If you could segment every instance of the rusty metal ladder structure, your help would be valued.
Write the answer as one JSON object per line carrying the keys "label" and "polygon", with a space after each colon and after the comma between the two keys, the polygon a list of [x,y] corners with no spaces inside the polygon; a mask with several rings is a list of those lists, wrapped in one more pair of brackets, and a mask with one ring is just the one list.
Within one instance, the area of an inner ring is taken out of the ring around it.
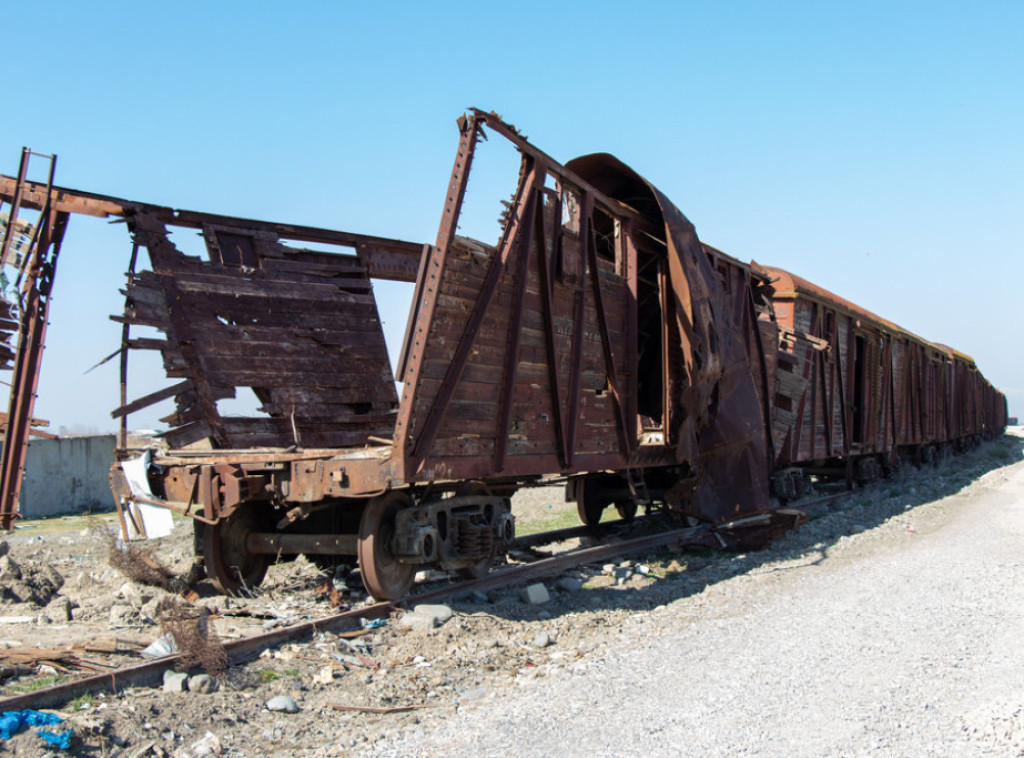
{"label": "rusty metal ladder structure", "polygon": [[[0,254],[0,271],[3,275],[4,292],[0,294],[0,329],[8,338],[16,334],[16,346],[3,345],[6,355],[0,356],[0,369],[12,369],[9,398],[0,465],[0,529],[10,530],[19,514],[19,500],[33,418],[32,414],[37,388],[56,266],[69,215],[56,209],[53,202],[56,156],[34,153],[26,147],[22,151],[17,182],[11,198]],[[33,156],[49,161],[45,200],[35,225],[29,224],[18,218],[28,183],[27,177],[30,160]],[[17,272],[13,282],[6,280],[7,271]]]}

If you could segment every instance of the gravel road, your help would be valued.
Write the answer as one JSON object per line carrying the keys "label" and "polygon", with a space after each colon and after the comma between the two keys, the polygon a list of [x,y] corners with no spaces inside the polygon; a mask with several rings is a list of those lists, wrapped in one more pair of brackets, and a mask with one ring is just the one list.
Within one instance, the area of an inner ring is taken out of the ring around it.
{"label": "gravel road", "polygon": [[[954,494],[878,519],[878,525],[807,546],[806,533],[779,542],[770,561],[745,555],[752,568],[650,612],[630,615],[599,654],[532,676],[519,676],[513,684],[449,715],[432,719],[372,747],[374,755],[516,755],[523,756],[732,755],[754,756],[893,755],[1023,756],[1024,748],[1024,465],[1017,447],[1014,464],[992,469]],[[928,473],[910,481],[926,490]]]}

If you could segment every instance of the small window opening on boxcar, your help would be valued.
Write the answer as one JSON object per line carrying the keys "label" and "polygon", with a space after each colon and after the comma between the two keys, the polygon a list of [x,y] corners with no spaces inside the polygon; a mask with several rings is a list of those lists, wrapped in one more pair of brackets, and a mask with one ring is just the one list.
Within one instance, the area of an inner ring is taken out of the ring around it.
{"label": "small window opening on boxcar", "polygon": [[723,288],[727,293],[731,293],[731,280],[729,276],[728,268],[724,262],[718,265],[716,269],[718,274],[719,280]]}
{"label": "small window opening on boxcar", "polygon": [[617,220],[600,208],[595,207],[593,213],[594,244],[598,257],[618,264],[618,255],[619,225]]}
{"label": "small window opening on boxcar", "polygon": [[564,230],[570,233],[578,236],[580,231],[580,205],[579,196],[576,192],[569,188],[563,186],[562,193],[562,214],[561,223]]}
{"label": "small window opening on boxcar", "polygon": [[255,240],[252,234],[239,233],[220,230],[211,230],[208,237],[210,259],[225,266],[254,269],[259,267],[260,263],[255,247]]}
{"label": "small window opening on boxcar", "polygon": [[550,200],[558,203],[554,211],[560,216],[558,231],[553,242],[554,269],[559,281],[570,286],[582,279],[583,269],[580,248],[580,196],[576,190],[563,184],[560,180],[556,183],[555,194]]}

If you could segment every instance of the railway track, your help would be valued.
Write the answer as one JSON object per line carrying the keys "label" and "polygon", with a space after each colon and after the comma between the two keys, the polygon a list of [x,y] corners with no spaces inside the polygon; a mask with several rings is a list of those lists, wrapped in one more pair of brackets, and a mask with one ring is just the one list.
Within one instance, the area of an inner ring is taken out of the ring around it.
{"label": "railway track", "polygon": [[[359,628],[359,621],[385,618],[401,608],[497,587],[508,587],[559,575],[577,566],[603,562],[657,549],[718,548],[726,544],[721,535],[750,525],[735,522],[718,526],[702,525],[668,530],[590,547],[585,547],[546,557],[534,554],[534,560],[493,570],[484,576],[436,586],[425,585],[398,601],[377,603],[245,638],[223,643],[230,667],[256,658],[264,650],[283,644],[309,638],[319,632],[343,632]],[[0,699],[0,712],[58,707],[80,695],[102,693],[115,694],[128,688],[152,686],[158,682],[164,670],[174,667],[181,655],[175,654],[26,693]],[[595,534],[593,527],[583,526],[540,533],[516,539],[511,552],[533,552],[536,548]],[[850,493],[845,491],[801,502],[792,507],[778,510],[804,512],[830,503]],[[627,522],[614,521],[601,524],[601,532],[609,536],[619,532]],[[630,524],[640,530],[661,516],[653,514],[635,520]]]}

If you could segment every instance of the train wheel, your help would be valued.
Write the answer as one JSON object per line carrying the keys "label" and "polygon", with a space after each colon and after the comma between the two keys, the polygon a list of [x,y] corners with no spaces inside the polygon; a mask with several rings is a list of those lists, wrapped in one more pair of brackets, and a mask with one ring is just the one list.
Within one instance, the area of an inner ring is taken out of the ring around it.
{"label": "train wheel", "polygon": [[609,504],[603,494],[600,479],[593,477],[579,479],[576,485],[576,498],[578,514],[583,524],[592,528],[597,528],[605,507]]}
{"label": "train wheel", "polygon": [[259,506],[243,505],[230,516],[213,525],[206,525],[202,539],[205,570],[216,588],[223,594],[234,595],[257,587],[263,580],[270,562],[270,555],[250,553],[245,545],[249,533],[268,530],[268,521],[265,511]]}
{"label": "train wheel", "polygon": [[414,504],[407,494],[400,492],[390,492],[372,499],[367,503],[361,519],[358,545],[358,561],[365,589],[377,600],[394,600],[403,597],[412,585],[416,571],[416,564],[397,562],[391,551],[391,542],[394,535],[395,516],[399,511]]}
{"label": "train wheel", "polygon": [[615,503],[616,509],[621,519],[628,523],[633,521],[638,511],[638,504],[633,500],[631,499]]}

